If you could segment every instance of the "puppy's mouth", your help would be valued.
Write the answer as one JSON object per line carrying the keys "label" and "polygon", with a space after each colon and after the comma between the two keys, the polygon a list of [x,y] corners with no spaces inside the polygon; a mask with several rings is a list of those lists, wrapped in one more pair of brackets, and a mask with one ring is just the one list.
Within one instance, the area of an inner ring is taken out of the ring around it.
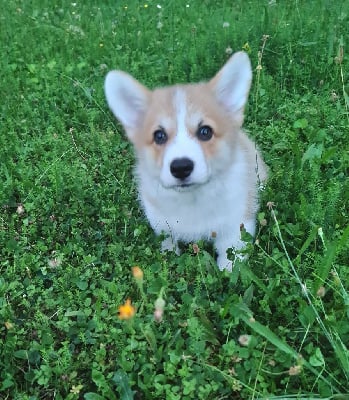
{"label": "puppy's mouth", "polygon": [[190,191],[195,189],[195,188],[199,186],[199,184],[195,183],[180,183],[180,184],[173,186],[172,189],[173,189],[180,192]]}
{"label": "puppy's mouth", "polygon": [[188,192],[193,191],[207,183],[207,181],[203,181],[205,182],[179,182],[175,184],[167,186],[163,186],[167,189],[172,190],[179,192]]}

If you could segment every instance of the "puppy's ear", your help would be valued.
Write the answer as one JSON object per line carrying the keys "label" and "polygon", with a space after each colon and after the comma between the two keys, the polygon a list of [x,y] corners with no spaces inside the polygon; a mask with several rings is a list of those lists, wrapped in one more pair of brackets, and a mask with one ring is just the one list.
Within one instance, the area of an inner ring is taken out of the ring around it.
{"label": "puppy's ear", "polygon": [[251,64],[248,55],[244,52],[238,52],[233,55],[215,76],[211,80],[208,84],[212,87],[218,101],[229,113],[233,113],[237,116],[243,117],[243,110],[247,100],[252,78],[252,73]]}
{"label": "puppy's ear", "polygon": [[107,101],[110,108],[115,116],[122,124],[131,142],[134,138],[134,133],[142,123],[146,109],[150,91],[127,73],[120,71],[111,71],[106,76],[104,88]]}

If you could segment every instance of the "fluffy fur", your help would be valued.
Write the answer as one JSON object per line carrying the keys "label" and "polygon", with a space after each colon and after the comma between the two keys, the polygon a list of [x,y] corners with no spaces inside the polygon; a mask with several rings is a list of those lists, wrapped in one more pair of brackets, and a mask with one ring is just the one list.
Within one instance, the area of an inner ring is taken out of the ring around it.
{"label": "fluffy fur", "polygon": [[267,174],[265,165],[254,144],[241,129],[243,114],[252,78],[252,71],[248,56],[242,51],[233,55],[223,67],[209,82],[174,86],[149,90],[124,71],[109,71],[105,81],[105,92],[108,104],[115,116],[122,124],[129,139],[133,143],[137,158],[135,173],[138,181],[140,200],[150,224],[157,234],[164,232],[168,235],[162,244],[162,250],[178,250],[177,241],[191,242],[202,239],[214,241],[218,256],[217,262],[220,269],[232,269],[232,263],[227,257],[227,248],[239,249],[244,245],[239,236],[241,223],[252,236],[255,232],[255,219],[258,206],[258,183],[266,178]]}

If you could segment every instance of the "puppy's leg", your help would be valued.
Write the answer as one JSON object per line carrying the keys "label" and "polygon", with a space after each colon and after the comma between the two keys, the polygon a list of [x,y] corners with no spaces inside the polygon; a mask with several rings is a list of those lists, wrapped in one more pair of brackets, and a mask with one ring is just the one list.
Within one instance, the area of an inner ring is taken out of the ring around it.
{"label": "puppy's leg", "polygon": [[225,239],[221,238],[220,240],[216,240],[215,245],[218,254],[217,263],[220,270],[225,270],[232,271],[232,269],[234,265],[234,259],[233,261],[228,259],[227,254],[227,250],[231,248],[235,249],[239,249],[244,246],[243,245],[241,241],[239,239],[235,238]]}
{"label": "puppy's leg", "polygon": [[169,236],[165,238],[162,242],[161,247],[161,251],[164,252],[169,251],[173,251],[178,255],[180,255],[180,249],[179,249],[177,241],[170,235]]}
{"label": "puppy's leg", "polygon": [[[227,258],[226,254],[225,254],[219,253],[217,260],[217,264],[219,268],[221,271],[226,270],[231,272],[233,267],[233,262]],[[226,251],[224,252],[226,253]]]}
{"label": "puppy's leg", "polygon": [[218,254],[217,263],[220,270],[225,270],[231,271],[234,266],[236,260],[238,259],[243,260],[245,257],[239,254],[235,254],[234,260],[229,260],[227,256],[227,250],[232,248],[234,254],[234,250],[238,251],[244,248],[246,244],[245,242],[241,240],[240,230],[236,231],[234,235],[230,235],[226,237],[217,238],[215,242],[215,246]]}

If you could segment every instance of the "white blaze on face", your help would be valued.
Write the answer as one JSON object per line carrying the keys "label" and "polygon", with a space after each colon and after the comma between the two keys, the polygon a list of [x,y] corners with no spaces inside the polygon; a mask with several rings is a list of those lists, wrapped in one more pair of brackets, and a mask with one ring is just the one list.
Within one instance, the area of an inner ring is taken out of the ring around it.
{"label": "white blaze on face", "polygon": [[164,187],[175,187],[179,186],[183,183],[172,175],[170,168],[172,162],[177,159],[188,158],[194,163],[194,168],[192,172],[186,179],[184,183],[187,185],[205,183],[209,178],[209,168],[203,151],[199,141],[195,136],[200,122],[200,117],[197,112],[192,111],[184,90],[177,87],[173,101],[173,107],[176,115],[171,117],[176,119],[176,132],[174,137],[165,150],[160,178]]}

